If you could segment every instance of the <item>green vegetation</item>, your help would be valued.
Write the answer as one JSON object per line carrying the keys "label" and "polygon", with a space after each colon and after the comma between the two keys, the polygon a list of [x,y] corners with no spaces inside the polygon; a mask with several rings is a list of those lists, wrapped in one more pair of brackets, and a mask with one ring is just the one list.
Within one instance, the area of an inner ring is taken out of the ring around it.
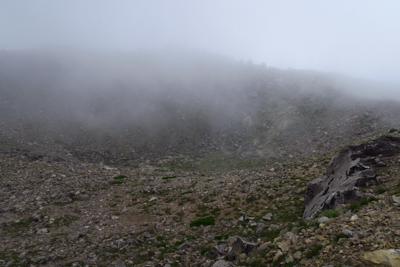
{"label": "green vegetation", "polygon": [[174,247],[178,247],[179,246],[185,242],[185,240],[183,240],[175,242]]}
{"label": "green vegetation", "polygon": [[208,216],[210,217],[203,218],[193,221],[190,223],[190,227],[198,226],[203,225],[215,225],[215,218],[212,216]]}
{"label": "green vegetation", "polygon": [[205,248],[200,250],[200,254],[203,255],[212,249],[209,248]]}
{"label": "green vegetation", "polygon": [[277,237],[278,237],[281,231],[281,229],[277,229],[277,230],[266,231],[260,234],[260,237],[266,237],[266,241],[271,241],[271,242]]}
{"label": "green vegetation", "polygon": [[386,192],[387,191],[389,190],[386,188],[378,188],[377,191],[378,194],[382,194]]}
{"label": "green vegetation", "polygon": [[311,259],[312,258],[318,254],[319,252],[323,247],[322,245],[318,245],[316,246],[315,246],[309,250],[306,254],[306,257]]}
{"label": "green vegetation", "polygon": [[369,197],[371,198],[363,199],[362,199],[358,201],[351,204],[347,209],[348,210],[352,210],[354,212],[359,210],[362,206],[366,205],[371,202],[373,201],[377,201],[380,200],[374,197]]}
{"label": "green vegetation", "polygon": [[166,176],[168,177],[164,177],[161,179],[165,180],[172,179],[176,178],[176,176]]}
{"label": "green vegetation", "polygon": [[119,185],[124,183],[125,182],[121,181],[117,180],[119,181],[110,181],[109,183],[113,185]]}
{"label": "green vegetation", "polygon": [[22,220],[18,222],[14,222],[0,225],[1,229],[7,230],[9,232],[18,232],[23,230],[25,231],[29,226],[32,221],[32,219],[27,219],[29,220]]}
{"label": "green vegetation", "polygon": [[266,265],[263,259],[257,258],[258,259],[254,259],[250,261],[251,262],[245,264],[245,266],[252,267],[262,267],[266,266]]}
{"label": "green vegetation", "polygon": [[337,234],[336,234],[333,239],[334,242],[338,242],[340,238],[348,238],[348,236],[342,232],[341,232]]}
{"label": "green vegetation", "polygon": [[323,217],[334,218],[338,217],[338,212],[335,210],[324,210],[326,211],[318,212],[314,215],[316,216],[314,217]]}
{"label": "green vegetation", "polygon": [[114,178],[114,179],[119,180],[126,178],[128,177],[124,175],[120,175],[115,177]]}
{"label": "green vegetation", "polygon": [[67,226],[74,222],[75,221],[79,219],[79,217],[67,214],[63,216],[55,219],[53,225],[57,227],[62,226]]}

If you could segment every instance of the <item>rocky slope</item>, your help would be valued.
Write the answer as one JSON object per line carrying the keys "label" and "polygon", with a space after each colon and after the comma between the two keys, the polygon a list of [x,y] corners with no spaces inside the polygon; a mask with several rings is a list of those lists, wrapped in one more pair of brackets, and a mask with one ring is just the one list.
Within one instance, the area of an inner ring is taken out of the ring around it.
{"label": "rocky slope", "polygon": [[388,258],[396,262],[397,253],[389,250],[398,248],[399,234],[397,227],[400,184],[398,155],[378,155],[376,174],[377,183],[367,188],[359,187],[357,193],[367,198],[354,202],[341,202],[305,221],[302,209],[310,181],[327,175],[326,170],[332,158],[346,145],[358,145],[388,133],[399,138],[400,114],[398,102],[355,99],[341,90],[330,74],[307,71],[281,70],[237,62],[224,58],[201,54],[196,56],[126,54],[98,55],[55,51],[0,51],[0,266],[296,266],[380,266],[379,258]]}
{"label": "rocky slope", "polygon": [[[301,160],[295,160],[262,168],[236,171],[203,173],[193,172],[160,172],[150,166],[138,168],[124,167],[112,168],[104,165],[36,160],[1,154],[0,163],[2,174],[1,184],[0,219],[1,227],[0,264],[6,266],[238,266],[353,266],[378,266],[371,263],[379,257],[379,253],[392,253],[387,249],[396,249],[400,244],[400,234],[397,223],[400,218],[399,200],[400,188],[400,156],[380,157],[387,164],[377,169],[380,185],[364,189],[369,198],[361,202],[341,205],[335,210],[324,211],[311,221],[303,222],[301,208],[308,183],[315,178],[322,177],[331,158],[337,151],[332,152]],[[398,131],[392,131],[392,135],[400,137]]]}
{"label": "rocky slope", "polygon": [[397,102],[364,100],[348,95],[334,75],[312,71],[270,69],[261,65],[245,64],[214,55],[202,54],[177,55],[169,51],[152,54],[135,53],[115,54],[69,51],[29,51],[0,51],[0,151],[34,158],[43,157],[80,162],[136,167],[145,162],[164,170],[213,171],[260,167],[268,163],[281,162],[288,158],[310,156],[317,151],[327,151],[347,143],[369,137],[380,130],[388,130],[400,123],[400,109]]}

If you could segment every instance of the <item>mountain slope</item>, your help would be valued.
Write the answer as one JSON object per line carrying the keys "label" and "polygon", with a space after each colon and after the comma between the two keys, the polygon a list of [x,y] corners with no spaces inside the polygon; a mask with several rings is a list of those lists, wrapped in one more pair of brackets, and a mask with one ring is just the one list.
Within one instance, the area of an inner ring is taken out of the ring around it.
{"label": "mountain slope", "polygon": [[168,170],[179,164],[178,168],[190,170],[211,170],[261,166],[267,162],[281,161],[288,157],[299,157],[311,155],[317,151],[331,150],[338,145],[362,138],[367,138],[374,133],[394,127],[399,124],[400,107],[397,102],[356,99],[340,90],[334,75],[309,71],[282,70],[249,64],[239,63],[229,59],[204,53],[178,53],[174,51],[161,51],[157,53],[129,53],[125,54],[109,53],[83,53],[79,51],[33,51],[0,52],[0,91],[2,132],[0,137],[3,141],[0,149],[9,153],[20,153],[15,149],[28,149],[25,156],[91,162],[103,162],[107,164],[136,166],[144,162]]}

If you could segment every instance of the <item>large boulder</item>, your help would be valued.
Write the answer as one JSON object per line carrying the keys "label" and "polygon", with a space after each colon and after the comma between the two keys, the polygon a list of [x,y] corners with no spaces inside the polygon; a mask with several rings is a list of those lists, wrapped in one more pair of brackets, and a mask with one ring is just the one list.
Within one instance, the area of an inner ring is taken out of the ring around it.
{"label": "large boulder", "polygon": [[373,168],[386,165],[380,158],[392,156],[400,152],[400,138],[391,136],[382,136],[377,139],[370,142],[355,146],[351,146],[344,148],[338,155],[334,156],[326,170],[326,177],[318,178],[310,182],[309,186],[306,193],[304,202],[302,207],[303,211],[303,219],[307,219],[313,217],[316,212],[335,208],[340,204],[344,204],[351,203],[357,200],[363,194],[358,190],[360,186],[366,187],[378,184],[377,175]]}
{"label": "large boulder", "polygon": [[391,249],[389,250],[381,250],[370,252],[365,253],[363,259],[364,266],[379,267],[400,267],[400,250]]}

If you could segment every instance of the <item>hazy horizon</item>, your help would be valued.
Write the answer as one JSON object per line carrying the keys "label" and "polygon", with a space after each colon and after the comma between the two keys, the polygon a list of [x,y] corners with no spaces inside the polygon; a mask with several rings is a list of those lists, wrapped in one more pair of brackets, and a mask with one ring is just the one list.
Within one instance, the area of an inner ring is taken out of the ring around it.
{"label": "hazy horizon", "polygon": [[123,51],[136,51],[142,49],[161,49],[165,47],[174,47],[208,51],[244,61],[250,60],[256,64],[264,63],[268,66],[280,68],[309,69],[326,72],[337,72],[366,79],[400,84],[400,65],[396,62],[400,62],[400,18],[397,14],[400,4],[395,1],[378,2],[374,1],[338,1],[332,2],[300,1],[248,1],[244,3],[237,1],[204,1],[198,2],[176,1],[112,1],[57,2],[46,0],[30,1],[22,0],[3,3],[0,10],[0,23],[4,26],[0,30],[0,49],[11,50],[61,46],[88,49]]}

